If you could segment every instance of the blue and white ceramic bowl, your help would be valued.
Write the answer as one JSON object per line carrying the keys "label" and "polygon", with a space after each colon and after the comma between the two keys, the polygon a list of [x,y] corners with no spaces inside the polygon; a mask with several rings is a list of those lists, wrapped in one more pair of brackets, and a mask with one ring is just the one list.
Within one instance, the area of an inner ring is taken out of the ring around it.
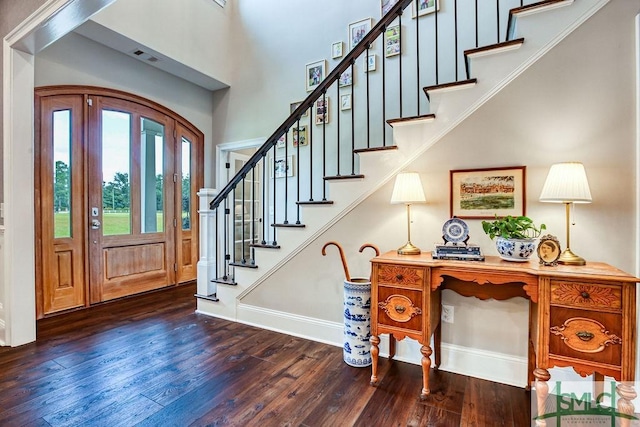
{"label": "blue and white ceramic bowl", "polygon": [[533,254],[536,248],[536,239],[508,239],[500,237],[496,237],[496,248],[501,258],[510,261],[523,262],[528,261],[529,257]]}

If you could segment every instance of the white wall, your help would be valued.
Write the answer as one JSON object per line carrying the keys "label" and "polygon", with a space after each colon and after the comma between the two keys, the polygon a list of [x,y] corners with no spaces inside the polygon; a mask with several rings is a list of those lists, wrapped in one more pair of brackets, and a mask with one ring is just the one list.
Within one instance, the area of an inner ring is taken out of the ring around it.
{"label": "white wall", "polygon": [[[576,207],[576,224],[572,229],[572,249],[588,260],[604,261],[629,272],[634,272],[637,256],[632,236],[636,236],[635,181],[634,19],[638,6],[623,2],[612,2],[578,29],[410,166],[421,173],[428,204],[413,206],[412,242],[427,250],[440,239],[442,225],[449,216],[449,170],[521,165],[527,166],[527,213],[537,222],[546,222],[549,232],[564,240],[564,209],[562,205],[539,203],[538,198],[550,164],[563,161],[582,161],[586,167],[594,203]],[[395,249],[406,241],[405,209],[389,203],[393,183],[388,183],[261,285],[243,299],[242,303],[337,322],[342,320],[341,287],[343,275],[336,253],[323,258],[319,250],[326,241],[336,240],[343,244],[353,275],[368,276],[370,256],[358,254],[357,248],[366,241],[376,244],[383,250]],[[527,301],[516,299],[504,302],[486,301],[464,298],[448,291],[443,296],[443,303],[454,305],[456,324],[443,326],[443,342],[468,347],[520,356],[526,355]],[[485,254],[496,254],[493,244],[482,232],[480,221],[469,219],[472,241],[480,244]]]}
{"label": "white wall", "polygon": [[[212,122],[213,104],[212,92],[150,66],[74,33],[70,33],[37,55],[35,62],[35,86],[60,85],[68,84],[100,86],[131,92],[154,101],[174,111],[187,119],[205,134],[205,165],[211,165],[214,161],[211,141],[213,126]],[[205,185],[211,185],[212,171],[208,166],[205,170]]]}
{"label": "white wall", "polygon": [[223,82],[229,82],[231,78],[231,68],[229,64],[229,41],[237,29],[231,28],[230,15],[236,2],[229,2],[224,8],[210,0],[186,0],[182,1],[166,0],[128,0],[116,2],[93,17],[93,21],[181,63],[185,64],[197,71]]}

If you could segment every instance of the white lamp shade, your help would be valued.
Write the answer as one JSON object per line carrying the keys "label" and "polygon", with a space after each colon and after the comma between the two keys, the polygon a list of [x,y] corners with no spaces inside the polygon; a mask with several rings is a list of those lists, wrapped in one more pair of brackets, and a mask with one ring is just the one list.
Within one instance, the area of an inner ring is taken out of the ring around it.
{"label": "white lamp shade", "polygon": [[544,202],[566,203],[570,202],[577,203],[591,203],[592,199],[586,174],[583,164],[578,162],[571,162],[567,163],[561,163],[552,165],[550,169],[541,193],[539,201]]}
{"label": "white lamp shade", "polygon": [[406,203],[404,204],[422,203],[426,202],[424,193],[419,174],[416,172],[402,172],[396,176],[394,187],[391,199],[391,203],[393,204]]}

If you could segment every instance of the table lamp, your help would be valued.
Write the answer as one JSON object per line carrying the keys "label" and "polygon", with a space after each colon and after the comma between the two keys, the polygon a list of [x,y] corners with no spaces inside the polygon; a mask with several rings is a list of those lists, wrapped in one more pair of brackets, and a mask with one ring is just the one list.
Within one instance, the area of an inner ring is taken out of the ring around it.
{"label": "table lamp", "polygon": [[559,257],[558,263],[569,265],[585,265],[586,263],[583,258],[573,253],[570,248],[570,205],[573,203],[591,203],[592,200],[587,178],[583,164],[578,162],[569,162],[567,163],[560,163],[552,165],[550,169],[542,190],[539,201],[543,202],[564,203],[566,214],[566,248]]}
{"label": "table lamp", "polygon": [[402,172],[396,176],[395,182],[391,199],[391,204],[398,204],[402,203],[406,204],[407,218],[407,229],[408,239],[406,244],[397,250],[397,254],[410,255],[416,255],[421,253],[420,249],[412,244],[410,238],[410,230],[411,226],[410,209],[411,204],[416,203],[425,203],[426,201],[419,174],[416,172]]}

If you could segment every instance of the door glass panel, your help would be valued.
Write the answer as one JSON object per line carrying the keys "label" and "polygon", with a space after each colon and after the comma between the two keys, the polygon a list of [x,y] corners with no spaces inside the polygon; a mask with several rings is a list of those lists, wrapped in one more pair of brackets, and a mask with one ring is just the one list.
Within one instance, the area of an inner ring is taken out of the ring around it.
{"label": "door glass panel", "polygon": [[71,163],[71,110],[62,110],[53,112],[53,150],[54,154],[53,158],[54,164],[53,196],[54,220],[54,238],[71,237],[71,171],[70,167]]}
{"label": "door glass panel", "polygon": [[119,235],[131,233],[130,175],[131,114],[116,111],[102,110],[102,131],[103,215],[103,235]]}
{"label": "door glass panel", "polygon": [[182,174],[181,189],[182,187],[181,202],[181,212],[182,230],[191,230],[191,216],[190,212],[191,204],[191,179],[190,175],[191,161],[190,152],[191,154],[191,142],[183,137],[182,140],[182,150],[181,155],[182,163],[181,168]]}
{"label": "door glass panel", "polygon": [[164,228],[164,208],[163,196],[164,192],[163,171],[164,125],[158,123],[147,118],[141,118],[141,159],[140,163],[141,175],[141,189],[140,193],[141,201],[141,229],[143,233],[151,233],[162,232]]}

